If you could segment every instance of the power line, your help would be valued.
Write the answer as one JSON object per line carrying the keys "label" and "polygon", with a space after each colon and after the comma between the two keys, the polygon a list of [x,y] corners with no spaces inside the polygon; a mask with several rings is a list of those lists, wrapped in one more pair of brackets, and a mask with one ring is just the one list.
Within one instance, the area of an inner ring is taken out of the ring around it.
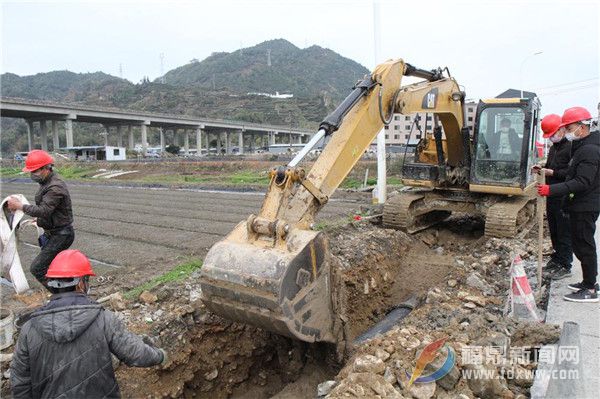
{"label": "power line", "polygon": [[541,95],[552,95],[566,93],[571,92],[588,89],[591,88],[598,87],[598,84],[587,84],[589,85],[578,86],[580,87],[568,88],[560,89],[556,90],[552,90],[547,92],[540,92]]}
{"label": "power line", "polygon": [[592,78],[586,79],[572,82],[559,84],[550,86],[540,87],[539,87],[534,90],[540,90],[554,88],[558,87],[571,85],[581,83],[587,82],[595,80],[598,80],[598,77],[594,77]]}

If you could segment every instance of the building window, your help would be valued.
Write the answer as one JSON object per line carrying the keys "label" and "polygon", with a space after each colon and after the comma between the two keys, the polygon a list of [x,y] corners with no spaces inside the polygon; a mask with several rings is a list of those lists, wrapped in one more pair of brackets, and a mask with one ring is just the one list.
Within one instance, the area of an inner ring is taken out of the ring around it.
{"label": "building window", "polygon": [[389,125],[386,125],[385,128],[385,130],[388,130],[389,129]]}
{"label": "building window", "polygon": [[399,125],[395,125],[394,128],[394,130],[399,130],[400,128],[400,126]]}
{"label": "building window", "polygon": [[399,135],[397,134],[395,134],[394,137],[395,140],[398,140],[399,139]]}
{"label": "building window", "polygon": [[432,117],[431,116],[427,116],[426,120],[429,121],[433,120],[432,119]]}
{"label": "building window", "polygon": [[469,107],[468,110],[468,112],[473,112],[473,108],[471,107]]}
{"label": "building window", "polygon": [[416,138],[420,139],[421,138],[421,134],[419,132],[416,136]]}
{"label": "building window", "polygon": [[411,119],[411,117],[409,116],[405,116],[405,121],[410,121]]}
{"label": "building window", "polygon": [[431,129],[431,125],[427,124],[429,125],[426,125],[426,129],[428,130]]}
{"label": "building window", "polygon": [[468,121],[471,122],[473,121],[473,117],[468,117]]}
{"label": "building window", "polygon": [[385,136],[386,141],[388,138],[389,140],[389,136],[387,133]]}
{"label": "building window", "polygon": [[409,139],[409,135],[407,133],[405,136],[405,140],[408,140]]}
{"label": "building window", "polygon": [[405,125],[405,129],[408,130],[412,127],[409,125]]}
{"label": "building window", "polygon": [[394,118],[394,120],[398,121],[400,118],[398,115],[395,115]]}
{"label": "building window", "polygon": [[113,151],[113,155],[115,156],[119,156],[120,154],[120,150],[118,149],[114,149]]}

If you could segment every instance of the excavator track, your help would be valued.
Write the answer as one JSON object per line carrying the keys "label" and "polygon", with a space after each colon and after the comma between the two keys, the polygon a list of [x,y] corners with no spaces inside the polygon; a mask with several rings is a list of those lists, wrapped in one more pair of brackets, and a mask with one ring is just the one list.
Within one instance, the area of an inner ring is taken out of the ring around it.
{"label": "excavator track", "polygon": [[425,229],[446,219],[452,213],[444,210],[428,210],[424,201],[427,193],[409,193],[403,192],[389,199],[384,205],[383,218],[383,227],[396,229],[405,231],[409,233],[414,233]]}
{"label": "excavator track", "polygon": [[491,237],[513,237],[532,220],[535,210],[534,199],[527,197],[516,197],[514,198],[508,198],[501,200],[490,206],[486,215],[485,228],[485,235]]}

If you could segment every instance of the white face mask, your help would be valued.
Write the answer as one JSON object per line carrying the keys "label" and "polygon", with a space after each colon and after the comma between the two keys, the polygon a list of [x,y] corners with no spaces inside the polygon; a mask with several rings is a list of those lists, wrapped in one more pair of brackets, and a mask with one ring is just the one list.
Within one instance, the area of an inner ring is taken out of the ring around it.
{"label": "white face mask", "polygon": [[556,134],[552,136],[548,139],[553,143],[557,143],[561,141],[562,139],[562,137],[558,136]]}
{"label": "white face mask", "polygon": [[575,134],[581,127],[580,125],[578,128],[572,131],[570,131],[565,134],[565,138],[569,141],[575,141],[580,139],[579,137],[575,136]]}

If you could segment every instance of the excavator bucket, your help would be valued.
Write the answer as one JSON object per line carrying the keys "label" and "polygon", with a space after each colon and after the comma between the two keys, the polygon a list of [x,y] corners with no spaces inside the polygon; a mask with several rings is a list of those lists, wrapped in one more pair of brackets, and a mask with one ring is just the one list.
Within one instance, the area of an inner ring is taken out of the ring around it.
{"label": "excavator bucket", "polygon": [[293,229],[288,232],[284,241],[273,237],[255,236],[247,227],[247,222],[241,222],[227,237],[213,246],[205,258],[200,277],[203,301],[211,311],[228,319],[253,325],[266,330],[307,342],[323,341],[334,342],[331,295],[330,270],[326,257],[327,252],[327,242],[323,234],[311,230]]}

